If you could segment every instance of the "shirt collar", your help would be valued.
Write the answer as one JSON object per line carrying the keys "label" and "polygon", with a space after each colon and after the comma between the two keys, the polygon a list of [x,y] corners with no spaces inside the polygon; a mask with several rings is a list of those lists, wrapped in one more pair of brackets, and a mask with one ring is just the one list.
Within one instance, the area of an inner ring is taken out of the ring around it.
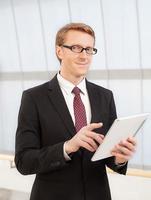
{"label": "shirt collar", "polygon": [[[71,94],[73,89],[75,86],[75,85],[61,76],[59,72],[58,71],[57,77],[59,84],[62,90],[63,89],[66,93],[67,94]],[[86,92],[86,82],[84,77],[83,80],[77,85],[76,85],[81,91],[85,96]]]}

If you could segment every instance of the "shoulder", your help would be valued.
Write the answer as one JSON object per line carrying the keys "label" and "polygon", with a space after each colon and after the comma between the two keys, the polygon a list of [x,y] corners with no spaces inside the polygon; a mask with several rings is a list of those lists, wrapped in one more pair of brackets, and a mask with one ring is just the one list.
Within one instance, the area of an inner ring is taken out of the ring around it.
{"label": "shoulder", "polygon": [[21,100],[22,104],[29,104],[31,105],[32,103],[36,104],[34,103],[39,102],[39,103],[45,98],[47,91],[47,87],[48,89],[49,82],[45,82],[47,83],[44,83],[40,85],[27,89],[22,92],[22,95]]}
{"label": "shoulder", "polygon": [[34,87],[32,87],[23,91],[24,94],[34,95],[39,94],[44,92],[48,89],[49,83],[50,82],[46,82],[44,83]]}
{"label": "shoulder", "polygon": [[40,96],[45,94],[47,93],[49,89],[54,88],[56,88],[58,84],[58,82],[56,76],[55,77],[51,79],[51,80],[39,85],[28,89],[23,91],[23,94],[28,94],[34,96],[40,95]]}
{"label": "shoulder", "polygon": [[112,96],[113,95],[112,91],[104,87],[98,85],[94,83],[87,81],[86,82],[87,88],[89,88],[94,91],[98,93],[99,94],[101,94],[107,96]]}

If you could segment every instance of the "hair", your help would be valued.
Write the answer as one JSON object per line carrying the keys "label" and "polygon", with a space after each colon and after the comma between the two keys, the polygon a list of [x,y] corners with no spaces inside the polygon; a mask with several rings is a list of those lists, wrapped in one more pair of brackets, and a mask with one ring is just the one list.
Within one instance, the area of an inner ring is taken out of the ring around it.
{"label": "hair", "polygon": [[[95,42],[95,33],[94,31],[90,26],[83,23],[71,23],[67,24],[60,29],[57,33],[56,36],[55,46],[61,46],[63,45],[65,41],[66,35],[70,30],[80,31],[81,32],[86,33],[90,35],[94,38],[94,44]],[[58,57],[57,55],[57,58],[59,59],[60,63],[61,61]]]}

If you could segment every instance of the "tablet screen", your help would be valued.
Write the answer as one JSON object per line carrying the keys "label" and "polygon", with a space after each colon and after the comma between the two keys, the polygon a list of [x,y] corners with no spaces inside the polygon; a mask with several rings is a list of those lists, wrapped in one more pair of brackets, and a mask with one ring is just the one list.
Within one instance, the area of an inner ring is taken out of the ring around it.
{"label": "tablet screen", "polygon": [[122,118],[119,118],[115,119],[115,120],[107,133],[103,141],[103,142],[98,148],[91,159],[91,161],[95,161],[109,157],[111,157],[111,151],[114,147],[117,144],[122,140],[126,139],[130,136],[135,136],[138,131],[142,126],[150,114],[149,113],[145,113],[143,114],[135,115]]}

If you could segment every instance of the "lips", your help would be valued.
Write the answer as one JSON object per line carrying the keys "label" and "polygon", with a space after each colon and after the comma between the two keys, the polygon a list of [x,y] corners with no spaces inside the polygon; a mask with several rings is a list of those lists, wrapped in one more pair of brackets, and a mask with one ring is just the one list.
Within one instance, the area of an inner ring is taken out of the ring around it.
{"label": "lips", "polygon": [[88,65],[88,63],[77,63],[75,64],[82,65]]}

